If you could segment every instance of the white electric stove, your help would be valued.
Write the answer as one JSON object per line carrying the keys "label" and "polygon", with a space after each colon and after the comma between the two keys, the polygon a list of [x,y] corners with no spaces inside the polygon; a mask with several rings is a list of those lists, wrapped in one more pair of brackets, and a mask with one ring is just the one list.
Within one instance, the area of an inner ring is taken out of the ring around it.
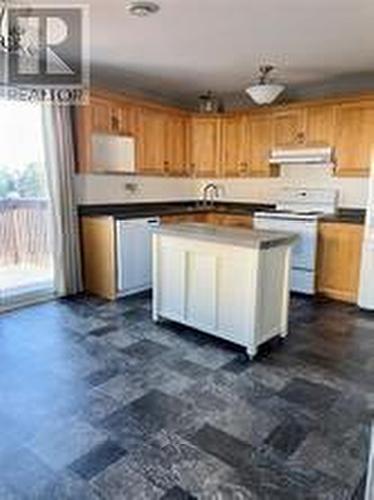
{"label": "white electric stove", "polygon": [[320,189],[286,188],[281,190],[276,201],[276,209],[272,211],[256,212],[254,218],[254,227],[260,229],[293,232],[299,235],[298,243],[293,247],[291,289],[298,292],[309,294],[314,294],[316,289],[316,265],[318,234],[318,219],[324,215],[336,213],[338,194],[337,190]]}

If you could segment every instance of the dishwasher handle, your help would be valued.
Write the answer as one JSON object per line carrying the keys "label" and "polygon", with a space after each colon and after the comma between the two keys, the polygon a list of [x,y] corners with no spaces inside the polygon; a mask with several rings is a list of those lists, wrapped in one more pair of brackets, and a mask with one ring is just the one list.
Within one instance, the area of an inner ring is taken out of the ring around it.
{"label": "dishwasher handle", "polygon": [[147,220],[147,224],[150,226],[156,226],[160,225],[160,218],[152,218]]}

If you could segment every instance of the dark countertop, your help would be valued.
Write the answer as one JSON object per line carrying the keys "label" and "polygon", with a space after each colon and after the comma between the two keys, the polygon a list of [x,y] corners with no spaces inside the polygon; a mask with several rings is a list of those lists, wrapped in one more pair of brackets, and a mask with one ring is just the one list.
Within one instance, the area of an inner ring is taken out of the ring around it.
{"label": "dark countertop", "polygon": [[[269,211],[274,210],[275,206],[270,204],[262,204],[239,202],[219,201],[215,202],[214,207],[209,206],[205,207],[199,202],[195,200],[189,200],[185,201],[159,202],[148,202],[124,204],[102,204],[82,205],[78,206],[79,216],[112,216],[118,219],[124,219],[170,215],[193,214],[211,212],[236,215],[252,215],[257,211]],[[364,224],[365,218],[365,210],[353,208],[343,208],[333,215],[324,216],[321,220],[326,222]]]}
{"label": "dark countertop", "polygon": [[224,202],[216,201],[213,207],[208,204],[205,208],[200,201],[190,200],[191,201],[169,202],[149,202],[125,204],[80,205],[78,208],[80,216],[112,216],[118,219],[125,219],[137,217],[149,217],[163,215],[172,215],[202,213],[213,212],[229,214],[246,215],[252,215],[257,211],[274,209],[275,205],[237,202]]}
{"label": "dark countertop", "polygon": [[366,210],[362,209],[348,208],[340,208],[336,214],[332,215],[327,215],[322,218],[323,222],[349,223],[354,224],[364,224],[365,220]]}

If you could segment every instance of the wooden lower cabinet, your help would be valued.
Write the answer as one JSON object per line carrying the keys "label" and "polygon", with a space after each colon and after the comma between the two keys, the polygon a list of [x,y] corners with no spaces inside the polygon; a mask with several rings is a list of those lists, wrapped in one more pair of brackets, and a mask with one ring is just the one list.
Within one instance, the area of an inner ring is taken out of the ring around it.
{"label": "wooden lower cabinet", "polygon": [[349,302],[356,303],[358,293],[361,259],[364,226],[358,224],[338,223],[326,223],[319,224],[318,256],[317,263],[317,288],[318,292],[332,298]]}
{"label": "wooden lower cabinet", "polygon": [[244,215],[222,214],[213,212],[208,214],[207,215],[207,222],[211,224],[221,225],[226,226],[248,228],[253,228],[253,218],[249,215]]}
{"label": "wooden lower cabinet", "polygon": [[198,213],[194,214],[186,214],[170,215],[166,215],[161,217],[161,222],[164,223],[171,223],[175,224],[179,223],[200,222],[206,222],[208,214],[202,213]]}
{"label": "wooden lower cabinet", "polygon": [[81,217],[80,221],[84,287],[85,291],[92,293],[99,296],[114,300],[116,297],[116,262],[115,249],[116,245],[115,232],[115,223],[113,217],[107,216],[101,217]]}

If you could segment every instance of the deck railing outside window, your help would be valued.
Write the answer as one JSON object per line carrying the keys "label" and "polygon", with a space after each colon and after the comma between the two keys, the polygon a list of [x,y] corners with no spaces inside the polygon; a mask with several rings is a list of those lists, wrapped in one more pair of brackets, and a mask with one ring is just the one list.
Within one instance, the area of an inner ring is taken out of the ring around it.
{"label": "deck railing outside window", "polygon": [[21,199],[0,199],[0,310],[13,300],[15,296],[19,297],[49,289],[53,287],[53,266],[50,215],[50,206],[48,200],[42,199]]}
{"label": "deck railing outside window", "polygon": [[8,200],[0,200],[0,266],[29,265],[40,267],[48,266],[50,261],[52,248],[50,234],[49,205],[47,200],[39,199],[14,199]]}

